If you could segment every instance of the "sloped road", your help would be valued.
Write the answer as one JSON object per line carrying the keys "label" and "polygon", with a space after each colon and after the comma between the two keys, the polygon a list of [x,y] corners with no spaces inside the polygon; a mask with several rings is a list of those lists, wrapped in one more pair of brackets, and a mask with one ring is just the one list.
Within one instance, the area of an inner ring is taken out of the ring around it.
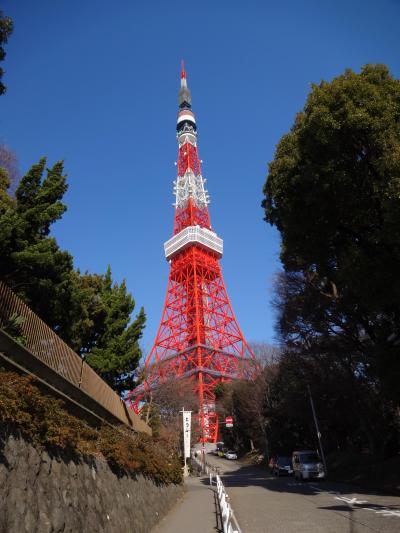
{"label": "sloped road", "polygon": [[308,482],[297,482],[291,477],[273,477],[265,468],[245,465],[235,461],[230,461],[207,454],[207,463],[219,467],[222,478],[230,497],[232,506],[243,533],[369,533],[373,532],[394,533],[400,532],[400,497],[377,494],[372,491],[364,491],[342,484],[336,484],[328,481]]}

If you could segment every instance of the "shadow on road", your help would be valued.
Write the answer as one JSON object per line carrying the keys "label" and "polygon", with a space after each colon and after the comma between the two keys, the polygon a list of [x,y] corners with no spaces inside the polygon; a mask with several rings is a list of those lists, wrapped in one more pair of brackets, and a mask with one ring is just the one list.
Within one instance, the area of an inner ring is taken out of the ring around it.
{"label": "shadow on road", "polygon": [[[286,493],[295,493],[310,496],[328,492],[335,496],[340,496],[348,494],[356,494],[372,496],[376,495],[380,496],[389,494],[351,485],[332,482],[328,480],[309,480],[301,482],[296,480],[291,476],[283,476],[277,477],[271,474],[265,466],[259,465],[246,465],[238,461],[227,466],[220,461],[221,472],[221,476],[226,487],[246,487],[253,486],[262,487],[270,491]],[[399,496],[399,494],[390,494],[393,496]],[[217,463],[213,462],[212,467]]]}

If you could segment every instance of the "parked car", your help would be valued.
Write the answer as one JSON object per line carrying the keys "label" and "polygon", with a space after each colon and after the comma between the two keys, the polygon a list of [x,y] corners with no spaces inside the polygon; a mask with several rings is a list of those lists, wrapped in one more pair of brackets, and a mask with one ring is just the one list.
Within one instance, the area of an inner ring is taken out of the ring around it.
{"label": "parked car", "polygon": [[291,475],[293,474],[293,470],[292,461],[291,457],[285,456],[278,456],[275,462],[274,463],[272,470],[274,475],[278,476],[283,475]]}
{"label": "parked car", "polygon": [[293,470],[295,478],[300,480],[316,478],[323,479],[325,478],[325,474],[324,467],[319,456],[315,451],[311,450],[303,450],[301,451],[294,451],[292,456],[292,460]]}
{"label": "parked car", "polygon": [[225,458],[231,460],[235,460],[237,459],[237,455],[235,451],[231,450],[228,450],[225,454]]}

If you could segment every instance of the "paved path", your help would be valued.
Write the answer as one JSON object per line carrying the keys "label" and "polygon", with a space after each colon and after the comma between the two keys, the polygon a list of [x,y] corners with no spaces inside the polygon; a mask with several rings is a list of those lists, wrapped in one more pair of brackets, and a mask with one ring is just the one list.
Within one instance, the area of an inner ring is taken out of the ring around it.
{"label": "paved path", "polygon": [[217,509],[216,505],[215,492],[209,485],[208,477],[204,478],[188,477],[185,483],[185,493],[181,501],[178,502],[170,512],[152,531],[152,533],[215,533],[219,531],[217,524]]}
{"label": "paved path", "polygon": [[[370,491],[327,481],[296,482],[292,477],[274,477],[264,468],[245,465],[237,461],[230,461],[207,454],[207,463],[220,467],[222,480],[230,497],[232,507],[243,533],[400,533],[400,497],[383,495]],[[177,529],[176,533],[186,531]]]}

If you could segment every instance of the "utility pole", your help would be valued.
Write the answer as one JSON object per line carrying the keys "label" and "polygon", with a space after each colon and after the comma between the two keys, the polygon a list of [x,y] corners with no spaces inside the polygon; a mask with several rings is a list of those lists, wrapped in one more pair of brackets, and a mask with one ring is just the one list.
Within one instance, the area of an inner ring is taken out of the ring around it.
{"label": "utility pole", "polygon": [[269,464],[270,456],[269,443],[267,435],[267,430],[268,420],[265,420],[263,429],[264,429],[265,448],[265,455],[267,463],[268,466]]}
{"label": "utility pole", "polygon": [[324,464],[325,476],[327,476],[327,469],[325,457],[322,444],[321,435],[319,429],[317,417],[311,392],[310,386],[311,385],[307,384],[308,391],[312,410],[313,414],[314,421],[316,429],[319,446],[323,463]]}

